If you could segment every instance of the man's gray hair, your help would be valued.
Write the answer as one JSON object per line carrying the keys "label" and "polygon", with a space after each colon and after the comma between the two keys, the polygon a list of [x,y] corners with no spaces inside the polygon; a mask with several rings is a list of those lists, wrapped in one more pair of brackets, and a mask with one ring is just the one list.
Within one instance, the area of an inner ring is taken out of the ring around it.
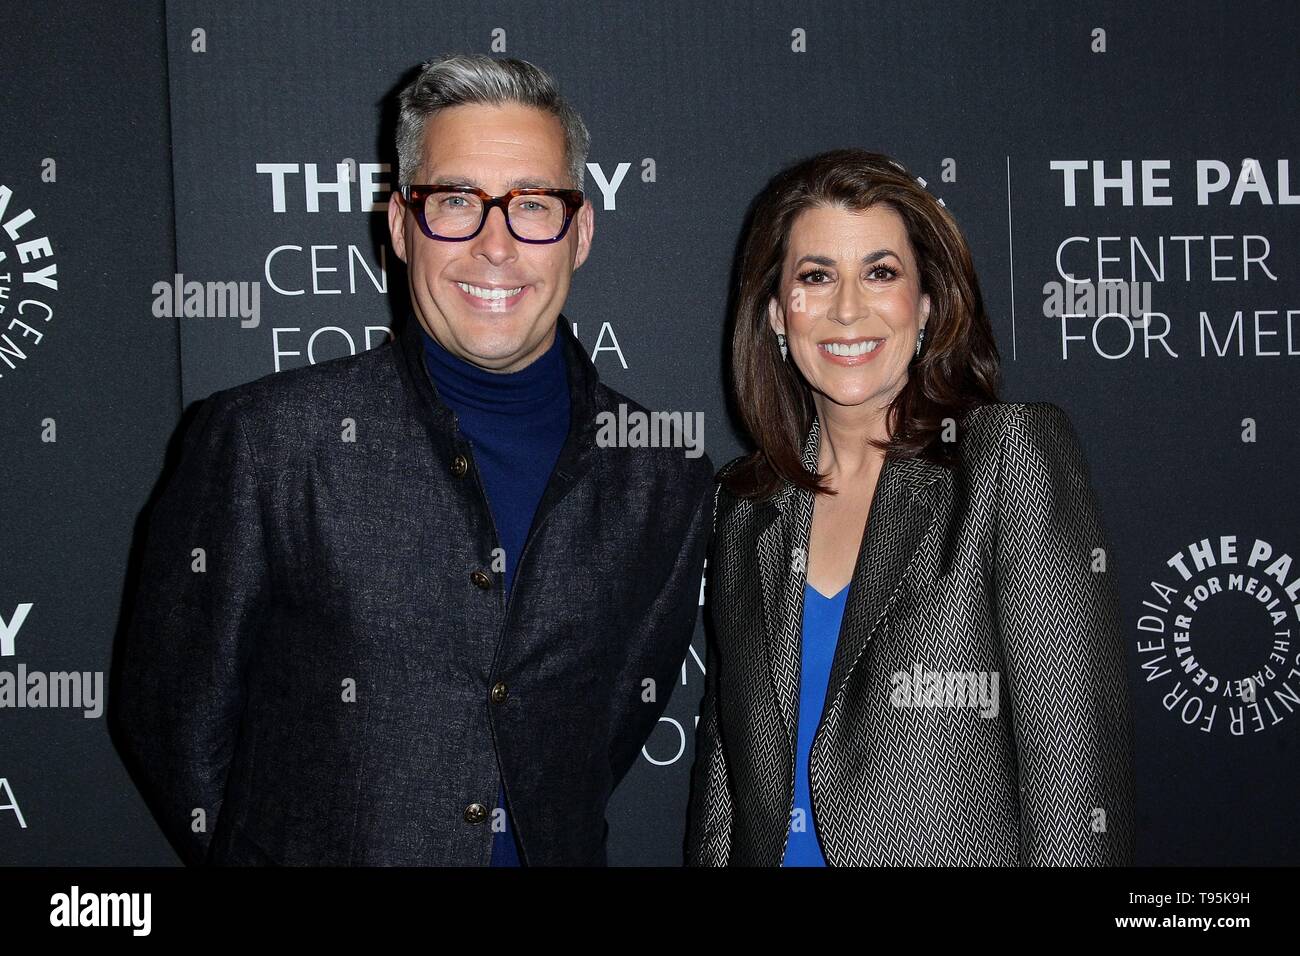
{"label": "man's gray hair", "polygon": [[462,104],[501,105],[513,103],[540,109],[555,115],[564,129],[566,166],[574,188],[583,188],[586,159],[590,141],[589,133],[577,111],[560,95],[556,84],[550,75],[527,61],[510,58],[497,59],[484,54],[453,54],[424,63],[418,76],[400,92],[396,140],[399,162],[399,187],[409,186],[422,165],[426,119],[442,109]]}

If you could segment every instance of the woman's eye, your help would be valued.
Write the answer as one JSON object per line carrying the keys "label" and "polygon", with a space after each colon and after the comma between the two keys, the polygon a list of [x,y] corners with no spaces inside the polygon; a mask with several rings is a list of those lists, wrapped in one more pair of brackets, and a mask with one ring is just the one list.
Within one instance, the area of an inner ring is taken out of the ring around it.
{"label": "woman's eye", "polygon": [[897,277],[898,272],[891,267],[882,265],[874,268],[869,274],[872,278],[886,279],[885,280]]}
{"label": "woman's eye", "polygon": [[[828,274],[822,270],[810,270],[799,275],[799,279],[802,281],[809,282],[811,277],[817,276],[820,277],[828,277]],[[819,281],[817,282],[810,282],[810,284],[823,284]]]}

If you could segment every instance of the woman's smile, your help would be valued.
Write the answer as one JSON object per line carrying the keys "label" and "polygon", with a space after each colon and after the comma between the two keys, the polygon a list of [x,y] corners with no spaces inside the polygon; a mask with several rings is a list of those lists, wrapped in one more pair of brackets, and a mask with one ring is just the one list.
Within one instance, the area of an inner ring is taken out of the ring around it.
{"label": "woman's smile", "polygon": [[817,347],[819,355],[825,360],[834,364],[848,366],[856,366],[865,364],[873,360],[882,350],[885,338],[837,338],[820,341]]}

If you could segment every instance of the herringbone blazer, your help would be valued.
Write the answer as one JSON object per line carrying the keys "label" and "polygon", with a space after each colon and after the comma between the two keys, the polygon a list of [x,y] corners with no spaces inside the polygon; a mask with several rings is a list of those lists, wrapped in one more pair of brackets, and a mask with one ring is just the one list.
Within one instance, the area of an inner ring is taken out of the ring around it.
{"label": "herringbone blazer", "polygon": [[[887,458],[880,474],[849,590],[809,767],[813,825],[830,865],[1129,865],[1134,843],[1132,736],[1125,663],[1109,549],[1080,445],[1065,413],[1052,404],[990,404],[970,412],[959,428],[960,463],[952,469],[917,459]],[[686,853],[689,865],[780,865],[792,820],[804,585],[814,496],[789,484],[770,501],[743,500],[717,488],[706,601],[711,628],[692,782]],[[997,715],[985,716],[955,695],[898,695],[898,684],[921,674],[978,674],[998,676]],[[802,460],[809,472],[818,466],[819,422],[812,422]],[[919,699],[948,706],[915,706]]]}

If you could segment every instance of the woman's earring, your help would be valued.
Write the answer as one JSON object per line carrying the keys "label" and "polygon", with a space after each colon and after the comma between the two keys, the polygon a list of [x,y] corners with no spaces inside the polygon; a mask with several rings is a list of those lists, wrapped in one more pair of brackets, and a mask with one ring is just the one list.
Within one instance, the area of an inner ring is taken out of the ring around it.
{"label": "woman's earring", "polygon": [[918,334],[914,357],[919,357],[924,342],[926,331],[924,327],[921,327]]}
{"label": "woman's earring", "polygon": [[783,361],[787,360],[788,352],[785,335],[781,333],[777,333],[778,342]]}

